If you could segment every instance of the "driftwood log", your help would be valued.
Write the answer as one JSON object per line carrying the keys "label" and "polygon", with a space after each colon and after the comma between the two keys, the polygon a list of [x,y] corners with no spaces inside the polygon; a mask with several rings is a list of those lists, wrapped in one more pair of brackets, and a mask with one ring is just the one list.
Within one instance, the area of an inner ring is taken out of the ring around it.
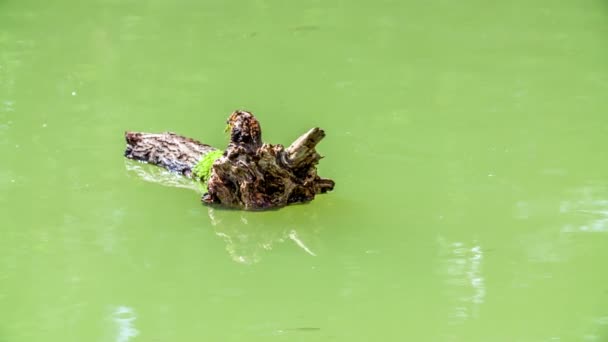
{"label": "driftwood log", "polygon": [[[257,119],[249,112],[237,110],[231,114],[227,121],[230,131],[230,142],[222,155],[213,163],[207,185],[207,192],[201,197],[204,204],[215,204],[230,208],[253,210],[277,208],[288,204],[309,202],[317,195],[334,189],[334,180],[321,178],[317,174],[316,166],[322,157],[316,152],[315,147],[325,136],[324,130],[313,128],[301,136],[288,147],[263,143],[261,127]],[[160,166],[188,177],[193,177],[193,169],[204,156],[218,149],[193,139],[187,138],[170,132],[158,134],[135,132],[125,132],[125,138],[127,143],[125,157]]]}

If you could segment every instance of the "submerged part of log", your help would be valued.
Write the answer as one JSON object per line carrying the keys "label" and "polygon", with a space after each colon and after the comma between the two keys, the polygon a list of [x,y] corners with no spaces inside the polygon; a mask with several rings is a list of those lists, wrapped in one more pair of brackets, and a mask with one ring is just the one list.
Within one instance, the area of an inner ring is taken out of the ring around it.
{"label": "submerged part of log", "polygon": [[[215,204],[227,207],[251,210],[278,208],[288,204],[311,201],[319,193],[324,193],[334,189],[334,181],[317,176],[316,166],[321,158],[314,148],[325,136],[324,131],[315,127],[300,137],[286,149],[281,145],[263,144],[261,128],[258,121],[251,113],[244,111],[236,111],[227,119],[231,134],[230,142],[223,155],[214,162],[207,185],[208,192],[203,195],[202,201],[207,204]],[[194,167],[203,156],[216,149],[197,141],[170,133],[157,134],[126,132],[127,146],[125,157],[155,164],[190,177]]]}

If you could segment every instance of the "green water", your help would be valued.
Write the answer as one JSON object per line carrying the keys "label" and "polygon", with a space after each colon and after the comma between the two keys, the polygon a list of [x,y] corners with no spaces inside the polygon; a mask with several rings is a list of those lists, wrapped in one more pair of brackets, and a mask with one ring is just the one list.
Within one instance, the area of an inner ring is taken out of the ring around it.
{"label": "green water", "polygon": [[[338,1],[174,1],[62,0],[58,1],[0,0],[0,341],[608,341],[608,4],[604,1]],[[212,210],[200,204],[198,192],[155,184],[144,179],[158,170],[122,159],[124,130],[174,131],[223,148],[225,118],[236,108],[250,109],[260,118],[266,142],[287,144],[311,127],[320,126],[328,133],[318,150],[327,157],[320,162],[320,175],[336,180],[336,190],[308,204],[264,213]]]}

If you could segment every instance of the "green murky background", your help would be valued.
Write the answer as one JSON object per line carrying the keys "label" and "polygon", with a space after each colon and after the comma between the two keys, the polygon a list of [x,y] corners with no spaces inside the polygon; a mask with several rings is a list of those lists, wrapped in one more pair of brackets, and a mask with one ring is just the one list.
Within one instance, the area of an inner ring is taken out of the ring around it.
{"label": "green murky background", "polygon": [[[344,1],[152,1],[0,0],[0,341],[608,341],[608,3],[604,1]],[[311,203],[263,213],[212,210],[200,204],[197,192],[149,183],[139,174],[159,171],[122,159],[124,130],[175,131],[220,147],[226,143],[224,119],[236,108],[248,108],[260,118],[266,142],[287,144],[311,127],[320,126],[329,134],[318,148],[324,156],[319,173],[337,181],[336,191]]]}

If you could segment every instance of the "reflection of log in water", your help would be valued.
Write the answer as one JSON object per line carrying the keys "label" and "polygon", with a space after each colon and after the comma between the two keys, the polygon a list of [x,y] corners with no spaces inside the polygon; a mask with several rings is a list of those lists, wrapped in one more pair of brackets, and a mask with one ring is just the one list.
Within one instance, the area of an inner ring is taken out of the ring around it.
{"label": "reflection of log in water", "polygon": [[237,212],[209,208],[208,213],[216,234],[226,242],[226,250],[232,259],[238,263],[251,264],[259,262],[265,254],[273,249],[275,245],[284,243],[294,245],[304,253],[311,256],[316,256],[315,247],[316,237],[320,231],[320,227],[302,230],[293,225],[283,223],[291,220],[282,220],[276,223],[268,219],[268,215],[263,213]]}
{"label": "reflection of log in water", "polygon": [[[285,243],[294,245],[304,253],[311,256],[316,256],[315,249],[316,237],[321,229],[316,224],[314,228],[303,230],[294,225],[285,225],[284,222],[291,222],[295,220],[285,220],[284,215],[279,222],[272,221],[273,213],[226,210],[208,207],[208,214],[216,235],[223,239],[226,243],[226,250],[232,259],[238,263],[251,264],[258,262],[262,259],[263,255],[273,249],[275,245]],[[203,185],[161,168],[131,160],[125,160],[125,167],[129,174],[148,182],[155,183],[164,186],[190,189],[202,194],[206,191]],[[315,222],[316,218],[314,214],[307,216],[307,220]],[[311,222],[303,222],[308,228]],[[301,222],[301,218],[297,219]]]}

